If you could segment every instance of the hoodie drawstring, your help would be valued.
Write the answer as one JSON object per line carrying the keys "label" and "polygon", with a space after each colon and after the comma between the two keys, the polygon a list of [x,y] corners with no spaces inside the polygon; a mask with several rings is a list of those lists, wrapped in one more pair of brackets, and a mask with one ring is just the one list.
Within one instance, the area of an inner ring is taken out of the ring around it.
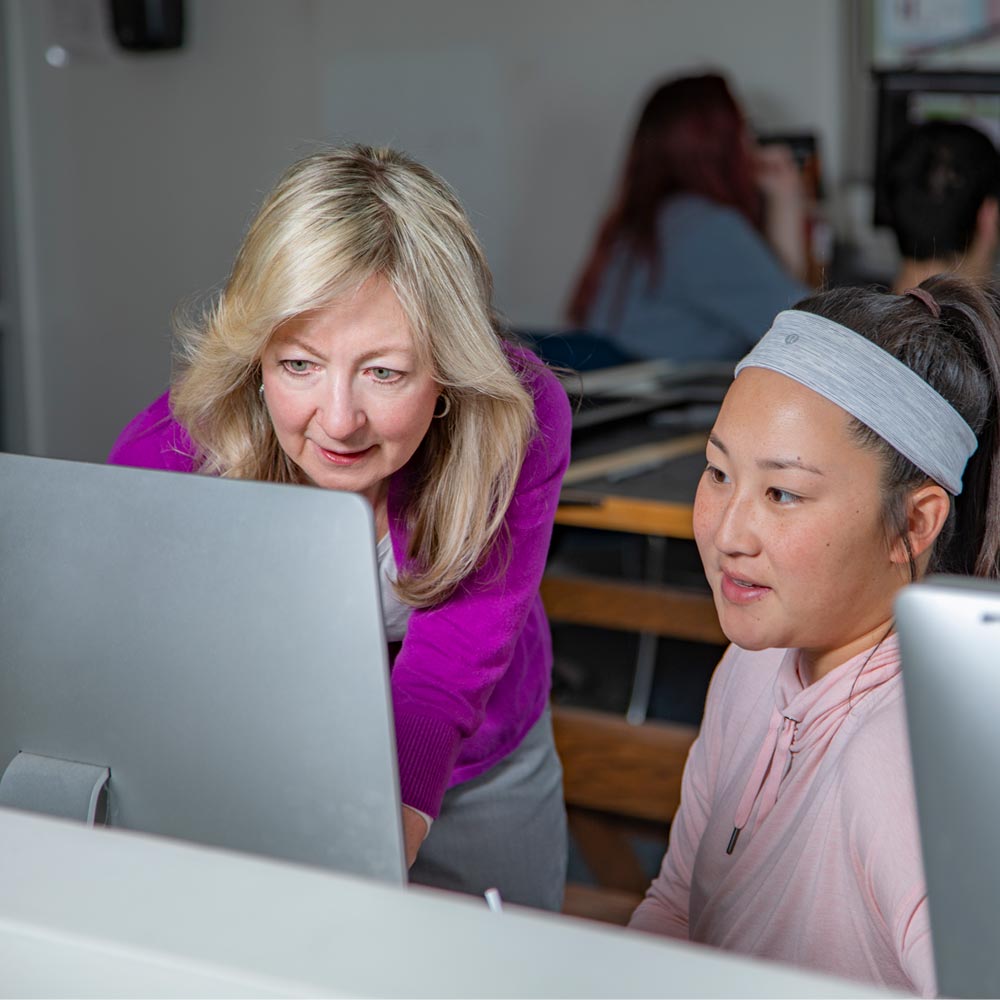
{"label": "hoodie drawstring", "polygon": [[797,725],[797,720],[786,717],[775,707],[769,729],[773,731],[773,738],[765,740],[758,755],[736,812],[734,829],[726,849],[726,854],[732,854],[740,833],[747,823],[758,798],[761,802],[755,823],[755,828],[763,821],[776,803],[781,782],[788,770],[791,760],[791,748]]}

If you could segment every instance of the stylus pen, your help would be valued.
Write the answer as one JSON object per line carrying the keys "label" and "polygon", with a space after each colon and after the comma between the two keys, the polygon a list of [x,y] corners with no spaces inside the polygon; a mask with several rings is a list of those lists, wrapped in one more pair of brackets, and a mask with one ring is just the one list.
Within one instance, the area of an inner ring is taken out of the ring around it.
{"label": "stylus pen", "polygon": [[497,888],[488,888],[484,894],[486,902],[490,910],[495,913],[502,913],[503,909],[501,897]]}

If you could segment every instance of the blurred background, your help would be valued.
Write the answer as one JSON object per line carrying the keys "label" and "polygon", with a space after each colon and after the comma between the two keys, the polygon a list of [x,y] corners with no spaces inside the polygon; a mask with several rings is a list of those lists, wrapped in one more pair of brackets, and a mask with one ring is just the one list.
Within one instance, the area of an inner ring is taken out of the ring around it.
{"label": "blurred background", "polygon": [[[818,156],[819,176],[815,254],[822,280],[883,280],[895,267],[893,244],[873,223],[879,85],[872,68],[977,68],[985,77],[1000,64],[987,4],[888,0],[424,0],[148,0],[1,0],[0,25],[0,448],[100,462],[123,424],[167,384],[170,366],[170,312],[179,302],[203,296],[223,282],[251,212],[287,164],[321,144],[358,140],[397,145],[426,162],[453,184],[471,212],[495,272],[498,306],[514,326],[538,330],[559,327],[569,291],[611,190],[642,97],[660,78],[692,70],[715,69],[725,72],[758,133],[806,136]],[[169,41],[169,20],[180,11],[183,37]],[[142,31],[165,42],[170,48],[143,48]],[[997,114],[980,103],[979,117]]]}

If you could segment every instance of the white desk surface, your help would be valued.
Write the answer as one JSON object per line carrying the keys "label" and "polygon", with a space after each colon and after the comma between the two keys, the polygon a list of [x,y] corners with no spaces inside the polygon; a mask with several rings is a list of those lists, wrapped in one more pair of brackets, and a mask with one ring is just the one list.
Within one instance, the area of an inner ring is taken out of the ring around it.
{"label": "white desk surface", "polygon": [[497,916],[475,899],[422,888],[398,889],[346,876],[121,831],[93,830],[62,821],[0,809],[0,995],[24,997],[212,996],[605,997],[873,997],[875,988],[575,919],[512,907]]}

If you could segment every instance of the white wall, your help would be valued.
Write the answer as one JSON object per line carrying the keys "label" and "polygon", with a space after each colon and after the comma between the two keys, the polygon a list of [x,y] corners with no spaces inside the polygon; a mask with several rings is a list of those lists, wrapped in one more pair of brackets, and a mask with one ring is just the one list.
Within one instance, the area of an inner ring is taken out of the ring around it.
{"label": "white wall", "polygon": [[[317,102],[311,59],[314,5],[306,0],[216,0],[188,3],[190,45],[179,51],[142,55],[113,51],[91,53],[58,70],[45,63],[44,52],[52,40],[50,0],[7,0],[8,68],[14,117],[14,187],[17,202],[21,316],[27,366],[28,423],[25,450],[60,457],[102,460],[122,424],[165,386],[169,375],[169,325],[171,309],[183,298],[224,280],[252,207],[315,132]],[[98,0],[70,0],[103,9]]]}
{"label": "white wall", "polygon": [[[282,167],[321,141],[360,140],[395,142],[440,171],[464,198],[495,269],[498,305],[516,325],[539,327],[558,323],[568,288],[605,204],[642,96],[663,76],[708,65],[725,69],[760,129],[810,127],[819,131],[830,180],[840,171],[842,0],[340,0],[188,0],[189,43],[181,52],[139,56],[111,51],[54,70],[42,58],[51,34],[51,0],[4,0],[18,218],[21,324],[26,362],[27,451],[100,461],[120,427],[169,377],[169,313],[177,301],[223,280],[248,216]],[[103,8],[101,0],[67,0]]]}

